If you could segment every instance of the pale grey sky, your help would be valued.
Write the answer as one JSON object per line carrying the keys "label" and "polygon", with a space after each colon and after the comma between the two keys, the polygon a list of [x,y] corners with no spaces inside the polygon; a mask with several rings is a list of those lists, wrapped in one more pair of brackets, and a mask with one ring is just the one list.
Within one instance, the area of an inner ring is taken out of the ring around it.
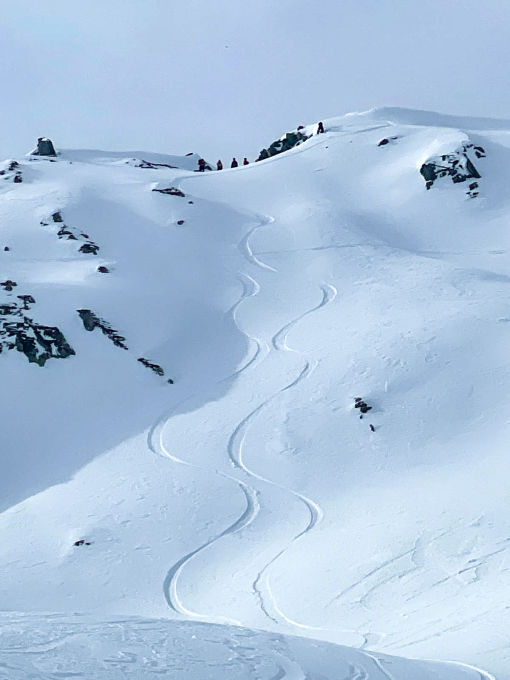
{"label": "pale grey sky", "polygon": [[510,5],[506,0],[269,0],[48,0],[25,0],[21,3],[3,2],[0,20],[1,59],[0,64],[0,159],[28,152],[38,135],[50,135],[59,147],[151,150],[178,153],[194,150],[211,159],[253,155],[288,128],[351,111],[385,105],[424,108],[445,112],[510,118],[510,91],[508,85]]}

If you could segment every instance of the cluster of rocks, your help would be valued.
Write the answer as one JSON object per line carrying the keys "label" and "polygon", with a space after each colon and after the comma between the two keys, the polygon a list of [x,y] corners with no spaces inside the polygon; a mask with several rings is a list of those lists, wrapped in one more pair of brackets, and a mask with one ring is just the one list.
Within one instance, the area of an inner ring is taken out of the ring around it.
{"label": "cluster of rocks", "polygon": [[5,280],[7,281],[1,282],[0,281],[0,285],[5,291],[9,292],[12,292],[13,288],[17,286],[16,282],[9,279]]}
{"label": "cluster of rocks", "polygon": [[19,183],[23,182],[23,178],[21,170],[19,170],[19,163],[14,160],[8,162],[7,167],[3,168],[0,172],[0,176],[2,176],[4,180],[10,180],[15,183]]}
{"label": "cluster of rocks", "polygon": [[[98,328],[117,346],[127,350],[129,349],[125,343],[125,337],[119,335],[118,331],[111,326],[108,322],[98,316],[89,309],[79,309],[77,311],[83,323],[84,327],[87,331],[92,331]],[[141,357],[136,360],[154,372],[159,376],[163,377],[165,374],[164,368],[159,365],[150,361],[144,357]],[[168,379],[168,383],[173,384],[173,379]]]}
{"label": "cluster of rocks", "polygon": [[372,410],[372,406],[370,406],[361,398],[356,396],[354,406],[355,408],[360,410],[360,418],[362,418],[363,414],[365,414]]}
{"label": "cluster of rocks", "polygon": [[25,355],[30,363],[36,363],[40,366],[44,366],[47,360],[51,358],[66,358],[76,353],[72,348],[59,328],[38,323],[24,314],[35,301],[33,295],[18,295],[17,298],[22,302],[4,303],[0,304],[0,353],[5,349],[10,350],[15,349]]}
{"label": "cluster of rocks", "polygon": [[[356,397],[354,403],[354,407],[360,411],[359,419],[363,419],[363,415],[369,412],[373,407],[367,404],[365,400],[360,397]],[[374,425],[370,423],[369,426],[371,432],[375,432],[376,429]]]}
{"label": "cluster of rocks", "polygon": [[152,191],[157,192],[168,195],[176,196],[181,197],[185,197],[185,195],[179,188],[171,186],[171,187],[160,189],[161,188],[156,188],[152,189]]}
{"label": "cluster of rocks", "polygon": [[151,362],[147,359],[142,357],[138,358],[138,362],[142,363],[145,367],[149,368],[153,371],[158,375],[160,376],[164,376],[164,369],[159,365]]}
{"label": "cluster of rocks", "polygon": [[73,545],[75,547],[79,547],[84,545],[88,546],[92,545],[92,541],[87,541],[84,539],[80,539],[76,541],[75,541]]}
{"label": "cluster of rocks", "polygon": [[[473,143],[465,143],[453,153],[446,154],[428,159],[420,168],[420,172],[425,181],[427,190],[431,188],[437,179],[446,177],[450,177],[453,183],[461,183],[471,179],[477,180],[481,178],[481,175],[475,166],[473,161],[469,156],[470,153],[478,159],[485,158],[486,154],[483,147],[474,145]],[[479,187],[478,182],[474,182],[469,185],[467,196],[473,197],[477,196]]]}
{"label": "cluster of rocks", "polygon": [[262,149],[256,161],[260,161],[287,151],[297,146],[307,140],[309,137],[298,128],[296,131],[289,132],[284,135],[278,140],[275,141],[267,148]]}
{"label": "cluster of rocks", "polygon": [[125,342],[126,338],[118,333],[118,331],[111,326],[108,322],[98,316],[89,309],[79,309],[77,311],[83,323],[84,327],[87,331],[92,331],[98,328],[112,341],[115,346],[128,350],[128,348]]}
{"label": "cluster of rocks", "polygon": [[[86,233],[69,226],[64,223],[61,211],[56,211],[51,216],[53,223],[61,224],[61,225],[57,233],[58,238],[62,239],[78,241],[84,241],[78,251],[85,254],[90,254],[97,255],[100,249],[98,245],[90,239],[90,236]],[[43,226],[48,226],[50,222],[43,220],[39,223]]]}

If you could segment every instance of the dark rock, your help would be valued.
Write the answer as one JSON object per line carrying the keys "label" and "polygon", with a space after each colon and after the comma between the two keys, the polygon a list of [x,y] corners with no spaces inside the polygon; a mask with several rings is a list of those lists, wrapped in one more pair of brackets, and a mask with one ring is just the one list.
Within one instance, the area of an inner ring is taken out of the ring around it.
{"label": "dark rock", "polygon": [[97,254],[99,250],[99,246],[93,243],[90,242],[86,242],[88,243],[84,243],[79,249],[79,252],[87,254],[92,254],[96,255]]}
{"label": "dark rock", "polygon": [[263,160],[291,149],[300,144],[308,139],[308,136],[304,134],[301,130],[296,130],[285,134],[282,138],[273,142],[267,149],[262,149],[257,159],[257,161]]}
{"label": "dark rock", "polygon": [[18,162],[14,160],[9,163],[8,170],[12,172],[13,171],[14,171],[19,167],[19,163]]}
{"label": "dark rock", "polygon": [[162,189],[156,188],[152,190],[152,191],[174,196],[185,197],[185,194],[179,189],[175,187],[167,187],[169,188]]}
{"label": "dark rock", "polygon": [[62,215],[60,211],[56,211],[56,212],[52,214],[52,218],[55,223],[59,223],[63,222],[63,220]]}
{"label": "dark rock", "polygon": [[22,183],[23,181],[23,179],[21,173],[16,173],[16,174],[13,180],[14,183]]}
{"label": "dark rock", "polygon": [[181,219],[182,220],[179,220],[177,221],[177,225],[181,226],[182,225],[186,222],[185,221]]}
{"label": "dark rock", "polygon": [[102,266],[98,266],[97,271],[101,273],[108,273],[111,271],[105,266],[104,266],[100,265]]}
{"label": "dark rock", "polygon": [[84,326],[87,331],[92,331],[98,327],[113,343],[113,344],[126,350],[129,349],[125,343],[125,337],[121,336],[111,325],[88,309],[79,309],[77,311],[82,321]]}
{"label": "dark rock", "polygon": [[164,376],[164,369],[160,366],[151,362],[145,358],[142,357],[138,359],[138,362],[142,363],[144,366],[149,368],[159,375],[160,376]]}
{"label": "dark rock", "polygon": [[174,380],[170,378],[166,381],[170,384],[174,384]]}
{"label": "dark rock", "polygon": [[0,287],[1,285],[5,290],[9,292],[13,290],[13,288],[17,286],[16,282],[11,280],[7,280],[5,281],[0,283]]}
{"label": "dark rock", "polygon": [[178,168],[177,167],[169,164],[161,163],[156,163],[143,160],[142,160],[140,164],[135,167],[153,169],[155,169],[159,167],[164,167],[174,169]]}
{"label": "dark rock", "polygon": [[8,246],[4,246],[4,252],[6,252],[10,251],[10,248]]}
{"label": "dark rock", "polygon": [[32,151],[33,155],[48,156],[53,157],[57,155],[53,144],[50,139],[41,137],[42,138],[38,138],[37,146],[37,150],[33,152]]}
{"label": "dark rock", "polygon": [[84,309],[77,310],[79,315],[82,320],[84,326],[87,331],[92,331],[100,325],[99,318],[90,310]]}
{"label": "dark rock", "polygon": [[379,147],[389,144],[390,139],[384,138],[380,140],[378,144]]}
{"label": "dark rock", "polygon": [[58,238],[62,238],[67,235],[67,240],[78,240],[76,236],[74,235],[72,231],[71,231],[64,225],[65,226],[61,227],[57,233]]}
{"label": "dark rock", "polygon": [[[372,410],[372,406],[370,406],[361,398],[356,396],[355,401],[355,405],[354,403],[355,408],[359,409],[361,414],[365,414],[369,411]],[[359,417],[362,418],[362,416]]]}
{"label": "dark rock", "polygon": [[194,204],[194,202],[190,200],[190,201],[187,202],[190,204]]}
{"label": "dark rock", "polygon": [[7,333],[14,341],[7,344],[8,349],[16,349],[27,357],[30,363],[37,363],[40,367],[44,366],[47,360],[51,358],[66,358],[76,353],[67,342],[64,336],[57,327],[52,327],[39,324],[27,317],[23,317],[22,322],[4,322],[3,327]]}
{"label": "dark rock", "polygon": [[36,302],[32,295],[18,295],[17,297],[21,300],[22,300],[24,306],[22,307],[26,310],[28,310],[30,304],[35,304]]}
{"label": "dark rock", "polygon": [[420,172],[425,180],[427,190],[430,189],[438,178],[449,177],[454,184],[462,183],[469,179],[478,179],[482,177],[469,157],[470,150],[474,148],[472,144],[467,143],[451,154],[446,154],[430,159],[420,167]]}

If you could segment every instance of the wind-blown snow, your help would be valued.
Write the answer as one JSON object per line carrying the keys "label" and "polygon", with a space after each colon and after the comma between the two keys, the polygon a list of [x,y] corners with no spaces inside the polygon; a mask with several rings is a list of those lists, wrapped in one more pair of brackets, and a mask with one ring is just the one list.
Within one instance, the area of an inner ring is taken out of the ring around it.
{"label": "wind-blown snow", "polygon": [[[195,655],[188,630],[218,651],[218,677],[231,677],[376,679],[409,677],[411,662],[373,658],[365,652],[462,662],[469,666],[412,665],[413,678],[481,677],[471,664],[508,679],[510,611],[505,599],[510,539],[506,482],[510,368],[507,357],[510,326],[508,199],[510,123],[460,119],[395,109],[382,109],[325,121],[326,131],[289,152],[244,168],[195,174],[196,159],[134,153],[63,151],[55,163],[41,158],[21,160],[22,184],[0,179],[1,277],[18,282],[13,292],[1,291],[0,305],[28,293],[37,300],[29,314],[40,323],[58,327],[77,354],[66,359],[49,359],[42,369],[14,349],[2,351],[2,484],[0,608],[31,615],[4,614],[3,623],[15,642],[1,645],[1,661],[28,671],[11,647],[32,650],[32,642],[15,638],[36,630],[37,645],[51,645],[50,665],[39,673],[81,672],[88,677],[143,677],[154,647],[158,664],[209,658],[204,646]],[[484,147],[487,156],[476,161],[480,196],[469,198],[467,184],[439,178],[428,192],[419,170],[427,159],[456,151],[467,143]],[[124,336],[128,350],[116,347],[100,330],[86,331],[77,310],[89,309]],[[100,246],[97,256],[77,252],[81,242],[57,238],[56,210],[67,224]],[[85,634],[98,642],[85,666],[74,666]],[[264,633],[147,619],[157,617],[268,630]],[[47,618],[45,612],[88,612],[85,627],[71,617]],[[353,651],[278,635],[300,635],[361,649]],[[165,369],[163,378],[136,361],[142,357]],[[98,675],[107,655],[122,669]],[[360,419],[355,397],[374,407]],[[151,190],[178,187],[185,197]],[[243,637],[259,651],[245,654]],[[201,669],[188,677],[217,677]],[[141,160],[167,165],[139,168]]]}

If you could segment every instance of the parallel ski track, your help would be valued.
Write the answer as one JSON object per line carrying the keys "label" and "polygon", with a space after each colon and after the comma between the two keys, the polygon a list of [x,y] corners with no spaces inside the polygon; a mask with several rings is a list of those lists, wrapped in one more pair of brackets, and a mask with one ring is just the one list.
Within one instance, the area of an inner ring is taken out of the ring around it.
{"label": "parallel ski track", "polygon": [[[309,532],[321,521],[323,514],[319,505],[305,496],[258,474],[245,465],[242,456],[242,449],[248,429],[254,419],[264,408],[281,394],[295,387],[309,376],[316,369],[317,361],[304,358],[304,365],[297,377],[268,398],[240,422],[230,437],[228,444],[228,454],[233,467],[242,471],[250,478],[277,488],[292,495],[305,505],[310,517],[308,524],[281,550],[270,560],[258,574],[252,585],[254,594],[258,597],[261,611],[272,620],[278,622],[276,618],[268,612],[260,584],[270,566],[289,549],[291,545]],[[191,560],[223,538],[238,532],[250,525],[260,512],[259,491],[243,481],[215,469],[216,474],[232,481],[242,490],[246,500],[246,506],[241,516],[233,523],[217,535],[184,556],[169,568],[163,583],[163,591],[168,606],[177,613],[196,619],[211,619],[207,615],[192,611],[183,604],[179,595],[178,582],[183,570]],[[255,345],[255,351],[243,366],[219,381],[221,383],[236,377],[264,359],[271,350],[265,341],[245,333],[237,321],[237,312],[240,306],[247,298],[256,296],[260,290],[258,282],[248,274],[239,273],[243,288],[241,296],[228,312],[239,330]],[[165,425],[180,405],[193,397],[189,397],[169,411],[162,415],[149,431],[147,440],[149,449],[154,453],[168,458],[178,464],[201,469],[201,467],[177,457],[165,447],[163,436]],[[323,307],[336,297],[337,291],[332,285],[323,285],[321,302],[297,317],[277,331],[271,340],[272,348],[277,351],[300,353],[287,345],[287,335],[294,326],[305,317]],[[261,269],[274,272],[278,271],[255,256],[249,241],[255,231],[273,222],[275,218],[265,215],[257,215],[258,222],[245,234],[237,246],[248,262]],[[242,623],[225,617],[215,617],[214,621],[238,625]],[[292,621],[278,610],[278,615],[286,622],[299,627],[310,628]],[[267,590],[273,597],[267,581]],[[274,602],[273,609],[277,610]]]}
{"label": "parallel ski track", "polygon": [[[214,470],[216,474],[235,483],[243,493],[247,504],[240,517],[224,530],[194,550],[185,555],[169,569],[163,583],[163,592],[168,606],[175,612],[194,619],[211,620],[210,616],[192,611],[184,606],[179,596],[178,587],[179,578],[186,565],[199,554],[226,536],[234,534],[251,524],[260,512],[259,491],[233,476]],[[235,378],[263,359],[269,352],[269,346],[263,340],[249,335],[242,330],[237,321],[237,313],[240,306],[246,299],[257,295],[260,289],[258,283],[249,275],[240,272],[239,278],[243,286],[242,294],[228,312],[237,327],[255,346],[255,350],[243,365],[227,376],[218,381],[214,386]],[[184,403],[192,399],[194,394],[177,404],[170,412],[165,412],[149,430],[147,438],[148,448],[157,455],[165,457],[178,464],[202,470],[211,471],[177,457],[165,447],[163,436],[165,425],[177,409]],[[250,259],[251,251],[246,235],[239,244],[239,248]],[[239,621],[225,617],[214,617],[214,622],[242,625]],[[268,218],[259,221],[248,233],[248,237],[257,229],[270,222],[272,218]],[[258,262],[252,255],[253,262]]]}
{"label": "parallel ski track", "polygon": [[[304,495],[259,474],[250,468],[244,461],[243,452],[247,434],[249,429],[259,414],[280,395],[294,388],[310,376],[318,365],[316,360],[307,358],[287,344],[288,335],[292,328],[307,316],[317,311],[333,301],[337,294],[337,290],[334,286],[328,284],[321,286],[322,298],[320,302],[285,325],[275,333],[272,339],[272,346],[277,351],[295,353],[302,357],[304,361],[302,369],[296,378],[278,390],[255,408],[246,416],[242,419],[233,432],[228,443],[228,453],[233,467],[243,470],[246,474],[259,481],[270,485],[290,494],[304,504],[309,514],[308,524],[282,549],[260,570],[252,584],[253,591],[259,601],[259,605],[264,615],[277,624],[282,620],[295,627],[311,630],[320,630],[320,629],[300,623],[289,618],[278,607],[271,589],[267,573],[271,566],[297,541],[307,534],[322,520],[323,512],[317,503]],[[269,611],[268,600],[271,601],[273,613]]]}

